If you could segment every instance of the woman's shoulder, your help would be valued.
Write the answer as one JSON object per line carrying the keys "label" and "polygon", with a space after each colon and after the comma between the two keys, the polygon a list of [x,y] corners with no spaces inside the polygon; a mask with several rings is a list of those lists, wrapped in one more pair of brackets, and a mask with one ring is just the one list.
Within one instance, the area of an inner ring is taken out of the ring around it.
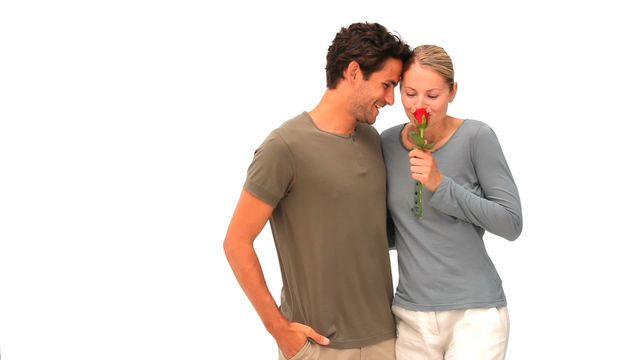
{"label": "woman's shoulder", "polygon": [[383,142],[386,140],[391,139],[397,139],[402,129],[406,124],[402,123],[395,126],[389,128],[385,130],[381,133],[381,137]]}
{"label": "woman's shoulder", "polygon": [[467,119],[469,118],[465,119],[464,120],[463,124],[465,128],[474,132],[484,128],[490,128],[489,125],[482,121],[473,119]]}
{"label": "woman's shoulder", "polygon": [[481,148],[485,149],[490,148],[492,149],[499,148],[499,141],[495,132],[487,123],[477,120],[466,119],[465,122],[466,130],[464,135],[474,152]]}
{"label": "woman's shoulder", "polygon": [[464,131],[463,132],[466,137],[473,139],[480,137],[485,137],[494,133],[493,129],[486,123],[482,121],[473,119],[465,119],[461,127]]}

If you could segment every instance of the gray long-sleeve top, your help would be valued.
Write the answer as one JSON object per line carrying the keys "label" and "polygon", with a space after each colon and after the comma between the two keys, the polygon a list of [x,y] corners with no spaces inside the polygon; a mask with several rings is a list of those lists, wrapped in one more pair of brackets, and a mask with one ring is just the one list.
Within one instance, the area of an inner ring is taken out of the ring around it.
{"label": "gray long-sleeve top", "polygon": [[395,126],[382,133],[382,143],[387,173],[387,204],[392,226],[390,237],[395,239],[399,264],[399,282],[393,304],[412,310],[423,311],[440,311],[457,309],[498,307],[507,305],[500,278],[486,251],[483,236],[485,230],[510,240],[515,240],[522,230],[522,215],[518,191],[495,133],[489,126],[479,121],[466,119],[446,144],[432,153],[444,178],[435,192],[424,189],[424,216],[419,220],[413,214],[415,182],[410,175],[408,155],[409,150],[402,144],[400,135],[404,125]]}

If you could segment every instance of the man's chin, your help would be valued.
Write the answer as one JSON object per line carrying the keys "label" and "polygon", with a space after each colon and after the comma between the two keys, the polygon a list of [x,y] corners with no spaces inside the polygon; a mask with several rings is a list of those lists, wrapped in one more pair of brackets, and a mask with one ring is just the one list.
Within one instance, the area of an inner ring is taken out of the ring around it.
{"label": "man's chin", "polygon": [[358,123],[363,124],[369,125],[373,125],[374,122],[367,121],[365,120],[361,120],[363,121],[358,121]]}
{"label": "man's chin", "polygon": [[357,119],[357,122],[366,124],[371,125],[373,125],[376,121],[377,118],[375,117],[364,117],[366,118],[361,118]]}

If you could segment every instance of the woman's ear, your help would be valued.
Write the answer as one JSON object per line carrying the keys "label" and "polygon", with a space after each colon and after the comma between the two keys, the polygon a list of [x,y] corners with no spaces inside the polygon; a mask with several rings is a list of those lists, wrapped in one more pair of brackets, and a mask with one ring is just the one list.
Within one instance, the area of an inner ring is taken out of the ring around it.
{"label": "woman's ear", "polygon": [[451,90],[449,98],[449,103],[453,102],[454,99],[457,93],[457,89],[458,85],[457,82],[454,82],[451,87]]}

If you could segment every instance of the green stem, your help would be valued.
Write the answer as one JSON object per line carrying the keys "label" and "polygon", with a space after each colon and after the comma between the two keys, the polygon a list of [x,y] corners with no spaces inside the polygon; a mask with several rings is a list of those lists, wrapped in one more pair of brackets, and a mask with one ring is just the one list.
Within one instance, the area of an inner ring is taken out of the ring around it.
{"label": "green stem", "polygon": [[[416,187],[415,193],[416,197],[414,213],[417,218],[422,218],[423,214],[423,193],[424,185],[419,181],[417,179],[415,183]],[[424,133],[425,129],[421,127],[419,129],[419,135],[424,144]],[[423,147],[422,150],[426,150]]]}
{"label": "green stem", "polygon": [[422,183],[416,179],[415,184],[415,200],[414,215],[418,218],[422,218],[423,214],[423,191],[424,187]]}

